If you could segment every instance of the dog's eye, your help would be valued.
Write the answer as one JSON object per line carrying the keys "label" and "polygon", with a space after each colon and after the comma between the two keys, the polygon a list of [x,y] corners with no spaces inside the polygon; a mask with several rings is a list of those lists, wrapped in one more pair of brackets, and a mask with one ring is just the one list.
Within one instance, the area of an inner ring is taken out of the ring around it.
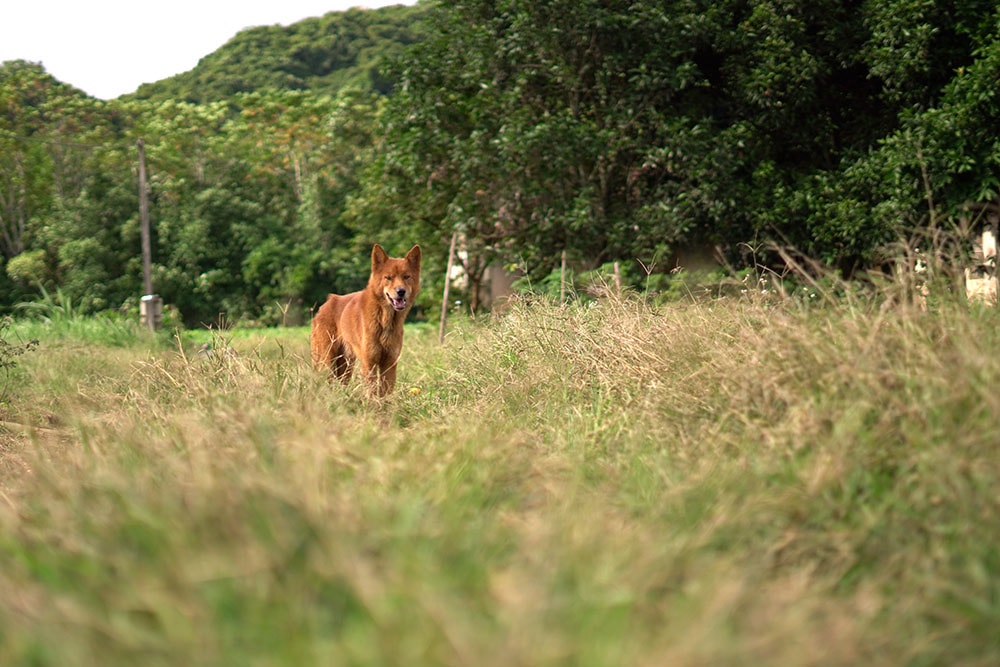
{"label": "dog's eye", "polygon": [[410,280],[411,278],[411,276],[409,275],[404,275],[403,278],[405,280]]}
{"label": "dog's eye", "polygon": [[383,278],[387,281],[391,281],[392,279],[392,277],[388,275],[387,275]]}

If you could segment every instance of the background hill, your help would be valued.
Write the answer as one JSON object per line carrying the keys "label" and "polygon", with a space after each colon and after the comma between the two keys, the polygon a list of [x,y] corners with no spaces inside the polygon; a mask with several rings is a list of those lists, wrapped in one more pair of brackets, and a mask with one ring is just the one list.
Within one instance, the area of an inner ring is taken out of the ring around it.
{"label": "background hill", "polygon": [[379,9],[332,12],[321,17],[306,19],[289,26],[278,25],[254,27],[241,31],[216,51],[202,58],[194,69],[160,81],[142,85],[132,97],[156,101],[174,100],[201,103],[226,100],[238,93],[272,90],[308,90],[333,94],[348,85],[381,93],[387,93],[393,84],[380,73],[381,64],[400,53],[403,47],[420,40],[420,18],[426,11],[426,7],[397,5]]}

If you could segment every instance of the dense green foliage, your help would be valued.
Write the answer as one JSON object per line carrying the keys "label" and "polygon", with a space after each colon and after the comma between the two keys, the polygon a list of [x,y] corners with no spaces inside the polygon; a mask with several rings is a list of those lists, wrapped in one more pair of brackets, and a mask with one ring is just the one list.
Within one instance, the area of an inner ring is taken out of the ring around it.
{"label": "dense green foliage", "polygon": [[102,342],[94,319],[17,322],[9,336],[41,339],[39,349],[18,359],[16,390],[0,411],[0,662],[6,667],[174,665],[404,665],[565,666],[671,665],[894,666],[996,665],[1000,660],[1000,451],[995,417],[1000,409],[1000,312],[944,301],[928,311],[856,300],[812,307],[757,296],[652,308],[638,300],[605,299],[591,307],[517,303],[504,315],[456,330],[442,347],[428,325],[408,326],[397,393],[383,404],[365,404],[358,386],[329,385],[309,368],[307,328],[188,333],[170,347],[139,330],[102,323],[111,342]]}
{"label": "dense green foliage", "polygon": [[53,81],[36,66],[16,63],[7,65],[3,82],[8,114],[19,122],[15,130],[0,135],[6,146],[0,175],[12,197],[0,199],[0,222],[4,227],[5,299],[9,305],[40,289],[59,289],[88,312],[136,305],[141,289],[136,139],[144,139],[148,164],[154,251],[153,279],[157,290],[188,324],[213,321],[221,315],[263,317],[279,322],[290,303],[293,317],[334,289],[355,289],[359,284],[363,256],[350,244],[351,234],[341,229],[339,210],[357,186],[356,171],[370,134],[377,103],[371,95],[348,90],[334,98],[294,90],[242,95],[230,102],[196,105],[182,102],[96,101]]}
{"label": "dense green foliage", "polygon": [[753,239],[777,239],[823,260],[850,265],[871,260],[879,245],[928,220],[930,200],[940,216],[959,216],[967,203],[995,200],[999,149],[993,130],[1000,110],[993,90],[1000,64],[996,56],[1000,15],[993,2],[936,3],[919,0],[884,2],[596,2],[547,2],[463,0],[436,14],[434,37],[413,49],[401,72],[401,92],[392,99],[381,178],[368,181],[378,192],[405,190],[405,215],[463,231],[478,241],[484,254],[527,259],[528,270],[545,272],[566,248],[592,263],[636,257],[648,262],[682,244],[719,243],[731,257]]}
{"label": "dense green foliage", "polygon": [[[40,291],[61,289],[86,312],[134,306],[141,290],[135,142],[144,139],[149,163],[155,288],[188,324],[228,317],[270,322],[295,321],[328,291],[354,289],[363,278],[365,253],[376,240],[395,253],[417,241],[425,246],[428,269],[422,307],[434,302],[450,238],[459,231],[473,305],[487,265],[518,265],[536,282],[548,276],[564,251],[581,270],[620,260],[668,272],[679,249],[713,246],[734,264],[766,261],[766,242],[778,242],[846,272],[884,261],[886,245],[930,229],[963,228],[996,206],[1000,181],[1000,106],[995,85],[1000,71],[1000,10],[989,0],[949,3],[927,0],[784,2],[777,0],[644,2],[464,0],[329,15],[284,28],[256,28],[241,33],[192,72],[113,102],[94,101],[30,63],[10,62],[0,67],[0,300],[5,308]],[[394,67],[375,77],[373,68],[391,59]]]}
{"label": "dense green foliage", "polygon": [[355,8],[344,12],[333,12],[321,17],[306,19],[289,26],[261,26],[243,30],[216,51],[204,57],[194,69],[157,82],[141,85],[133,97],[157,101],[179,100],[195,103],[225,101],[240,93],[274,90],[309,90],[322,94],[334,95],[348,87],[385,94],[391,90],[392,81],[383,76],[382,67],[387,60],[398,56],[404,47],[419,40],[419,18],[425,11],[422,7],[398,5],[374,11]]}

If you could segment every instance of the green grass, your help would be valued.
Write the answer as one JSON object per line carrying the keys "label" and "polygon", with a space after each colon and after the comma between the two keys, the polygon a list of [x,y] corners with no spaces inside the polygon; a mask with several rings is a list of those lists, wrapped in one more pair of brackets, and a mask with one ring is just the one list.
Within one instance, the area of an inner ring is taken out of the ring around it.
{"label": "green grass", "polygon": [[458,323],[443,347],[429,324],[408,328],[397,391],[386,403],[368,403],[357,386],[329,385],[308,367],[308,329],[185,332],[177,339],[111,329],[106,343],[90,329],[106,325],[17,323],[12,333],[41,340],[39,348],[17,358],[17,387],[3,407],[0,437],[0,662],[4,665],[882,665],[990,665],[1000,663],[1000,365],[1000,314],[943,302],[926,311],[853,299],[820,306],[732,298],[652,307],[638,300],[607,299],[584,307],[518,303],[500,317]]}

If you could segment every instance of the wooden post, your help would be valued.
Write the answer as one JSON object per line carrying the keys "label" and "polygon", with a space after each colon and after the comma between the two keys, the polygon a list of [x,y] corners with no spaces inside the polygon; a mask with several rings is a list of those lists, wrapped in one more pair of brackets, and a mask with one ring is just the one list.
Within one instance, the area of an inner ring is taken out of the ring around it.
{"label": "wooden post", "polygon": [[613,275],[616,293],[616,295],[620,297],[622,292],[621,278],[620,265],[618,261],[615,261],[613,265]]}
{"label": "wooden post", "polygon": [[444,344],[447,314],[449,299],[451,275],[454,259],[455,249],[457,238],[457,232],[454,232],[451,240],[444,284],[439,331],[439,344]]}

